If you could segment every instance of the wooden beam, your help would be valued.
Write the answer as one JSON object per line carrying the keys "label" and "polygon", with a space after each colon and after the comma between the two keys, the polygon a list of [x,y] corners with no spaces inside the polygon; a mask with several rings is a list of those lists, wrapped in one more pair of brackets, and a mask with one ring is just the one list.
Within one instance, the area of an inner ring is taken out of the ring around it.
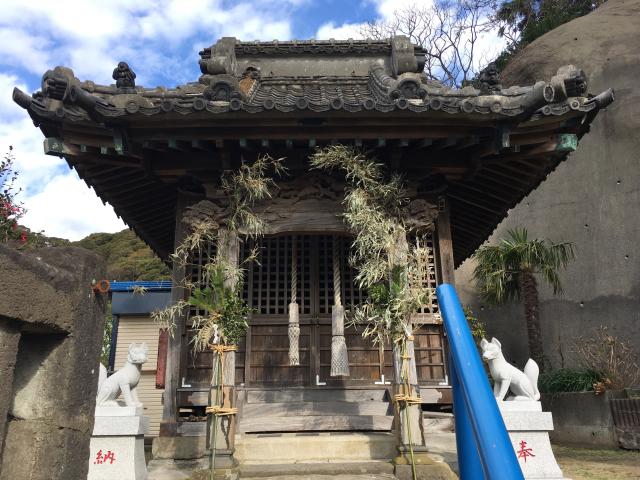
{"label": "wooden beam", "polygon": [[451,232],[451,213],[448,199],[444,198],[439,201],[443,203],[438,215],[436,227],[438,243],[438,251],[440,259],[440,268],[441,282],[455,285],[455,272],[453,252],[453,246]]}

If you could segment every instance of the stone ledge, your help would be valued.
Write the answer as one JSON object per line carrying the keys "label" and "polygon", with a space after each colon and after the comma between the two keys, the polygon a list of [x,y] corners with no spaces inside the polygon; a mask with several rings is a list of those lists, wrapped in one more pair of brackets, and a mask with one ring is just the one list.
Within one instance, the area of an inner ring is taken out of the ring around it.
{"label": "stone ledge", "polygon": [[143,407],[123,406],[100,405],[96,406],[95,413],[95,417],[124,417],[143,416]]}
{"label": "stone ledge", "polygon": [[195,437],[157,437],[153,439],[152,452],[154,459],[165,459],[188,460],[203,458],[209,452],[206,447],[206,438],[203,436]]}
{"label": "stone ledge", "polygon": [[540,401],[503,401],[497,402],[500,412],[542,412],[542,406]]}
{"label": "stone ledge", "polygon": [[149,421],[148,417],[140,416],[96,416],[94,426],[92,437],[117,436],[144,435],[148,430]]}
{"label": "stone ledge", "polygon": [[508,411],[502,412],[502,416],[508,431],[553,431],[553,422],[551,412],[533,412]]}

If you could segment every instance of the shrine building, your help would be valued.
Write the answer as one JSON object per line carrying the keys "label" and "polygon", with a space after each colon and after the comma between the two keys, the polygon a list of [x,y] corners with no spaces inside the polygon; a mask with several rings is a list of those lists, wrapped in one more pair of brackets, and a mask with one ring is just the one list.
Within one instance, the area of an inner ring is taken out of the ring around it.
{"label": "shrine building", "polygon": [[[454,282],[454,269],[482,244],[508,212],[575,150],[598,112],[613,101],[613,91],[589,93],[584,73],[576,66],[561,67],[555,76],[527,86],[503,87],[494,68],[483,71],[477,83],[456,90],[427,77],[424,72],[425,52],[402,35],[386,40],[244,42],[226,36],[200,52],[200,78],[176,87],[145,88],[136,84],[132,68],[122,61],[114,71],[115,85],[102,85],[76,78],[71,68],[57,67],[44,73],[41,90],[31,95],[15,89],[13,97],[43,132],[45,152],[63,159],[165,262],[185,233],[183,216],[205,202],[224,208],[220,176],[264,154],[283,159],[289,175],[278,179],[275,194],[260,207],[269,229],[259,242],[261,261],[248,267],[243,295],[254,311],[249,320],[250,326],[235,355],[235,402],[239,409],[233,428],[227,433],[227,455],[241,460],[252,460],[241,443],[254,434],[292,432],[374,432],[394,446],[396,426],[389,395],[395,378],[390,345],[380,350],[351,327],[344,332],[348,352],[349,376],[331,377],[332,308],[337,294],[346,308],[362,301],[366,293],[359,289],[347,259],[351,237],[342,220],[345,180],[338,175],[309,169],[308,158],[319,147],[339,143],[360,149],[404,176],[411,199],[410,212],[431,225],[429,232],[412,239],[432,248],[430,286]],[[160,338],[157,369],[164,369],[164,397],[157,455],[172,457],[181,442],[202,457],[213,353],[192,353],[189,314],[179,319],[175,335]],[[424,411],[452,402],[447,360],[447,342],[435,298],[414,316],[415,375]],[[289,364],[288,307],[294,298],[300,306],[299,365]],[[187,275],[197,281],[199,272],[174,267],[172,300],[179,300],[185,291],[176,287]],[[240,261],[251,246],[244,243],[237,253]]]}

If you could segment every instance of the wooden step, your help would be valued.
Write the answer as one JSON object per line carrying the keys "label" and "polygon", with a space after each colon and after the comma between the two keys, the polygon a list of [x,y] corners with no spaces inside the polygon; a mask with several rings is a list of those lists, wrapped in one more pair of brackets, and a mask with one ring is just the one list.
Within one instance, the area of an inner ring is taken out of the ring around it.
{"label": "wooden step", "polygon": [[332,402],[309,402],[269,403],[251,403],[244,406],[242,413],[243,418],[268,417],[309,416],[338,415],[392,415],[393,411],[389,402],[365,401],[360,403],[354,402]]}
{"label": "wooden step", "polygon": [[255,403],[277,403],[300,402],[347,402],[386,401],[386,389],[308,389],[304,390],[292,389],[270,390],[262,389],[249,389],[246,393],[246,401],[248,404]]}
{"label": "wooden step", "polygon": [[261,416],[247,417],[243,415],[239,427],[239,431],[247,433],[268,432],[293,432],[334,431],[391,431],[393,422],[393,416],[377,415],[345,415],[295,416],[285,417],[279,416],[267,417]]}
{"label": "wooden step", "polygon": [[261,434],[241,433],[236,436],[236,451],[234,455],[241,465],[252,464],[262,466],[273,464],[299,464],[303,462],[358,462],[376,460],[390,460],[397,453],[395,434],[387,432],[372,432],[308,433],[299,433]]}

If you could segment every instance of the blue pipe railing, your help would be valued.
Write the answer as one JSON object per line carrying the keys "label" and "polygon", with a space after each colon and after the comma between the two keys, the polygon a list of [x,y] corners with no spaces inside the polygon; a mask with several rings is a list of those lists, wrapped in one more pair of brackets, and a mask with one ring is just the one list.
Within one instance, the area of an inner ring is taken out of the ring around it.
{"label": "blue pipe railing", "polygon": [[523,475],[483,367],[481,359],[467,323],[463,310],[453,286],[448,284],[442,284],[437,289],[437,298],[447,334],[450,350],[450,371],[452,382],[459,469],[461,480],[525,480]]}

